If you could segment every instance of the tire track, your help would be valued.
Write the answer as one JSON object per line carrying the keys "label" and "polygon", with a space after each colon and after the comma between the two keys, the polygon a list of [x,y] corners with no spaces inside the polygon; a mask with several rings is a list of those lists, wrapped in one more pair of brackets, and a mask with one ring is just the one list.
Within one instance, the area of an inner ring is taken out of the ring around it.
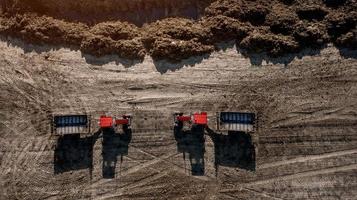
{"label": "tire track", "polygon": [[[170,165],[166,170],[169,170],[171,166],[172,167],[171,169],[175,170],[175,171],[187,176],[186,169],[168,160],[167,161],[168,157],[167,159],[162,159],[161,161],[166,163]],[[192,176],[193,178],[205,181],[209,181],[212,180],[212,177],[202,176]],[[139,149],[137,150],[139,151],[154,158],[157,158],[157,156],[155,156],[149,153]],[[179,156],[178,155],[182,153],[178,153],[171,157]]]}
{"label": "tire track", "polygon": [[219,191],[221,192],[219,193],[226,195],[230,197],[234,197],[236,200],[236,197],[229,193],[236,192],[244,190],[259,196],[271,199],[278,200],[285,200],[282,198],[276,197],[266,193],[257,191],[250,188],[242,187],[238,188],[240,189],[226,190]]}
{"label": "tire track", "polygon": [[313,176],[325,174],[335,173],[337,172],[344,171],[357,170],[357,164],[353,164],[351,165],[350,165],[335,167],[317,170],[310,171],[297,173],[296,174],[286,175],[278,177],[262,180],[255,181],[244,184],[243,185],[248,187],[257,185],[268,184],[278,181],[284,181],[299,178],[301,178]]}
{"label": "tire track", "polygon": [[319,155],[306,156],[292,159],[281,161],[271,163],[263,164],[257,167],[258,170],[266,169],[268,168],[277,167],[282,165],[286,165],[301,162],[303,162],[315,160],[329,158],[333,157],[342,156],[353,154],[357,154],[357,149],[353,149],[349,150],[346,150],[328,153],[323,154]]}
{"label": "tire track", "polygon": [[357,170],[357,164],[353,164],[351,165],[342,166],[338,167],[335,167],[324,169],[310,171],[304,172],[288,175],[286,175],[278,177],[255,181],[247,183],[240,184],[239,187],[229,189],[225,189],[220,191],[222,193],[228,193],[240,191],[244,189],[255,191],[255,190],[249,188],[249,187],[266,184],[270,184],[279,181],[284,181],[299,178],[309,177],[318,175],[327,174],[345,171],[356,170]]}
{"label": "tire track", "polygon": [[159,179],[168,175],[168,173],[166,172],[158,172],[158,173],[154,175],[141,180],[135,183],[130,184],[125,187],[124,187],[121,189],[130,190],[132,192],[134,192],[139,193],[145,186],[147,184],[151,182]]}
{"label": "tire track", "polygon": [[[152,181],[156,180],[169,174],[166,170],[171,170],[180,173],[184,175],[187,175],[186,170],[183,169],[179,166],[167,160],[168,159],[172,157],[178,156],[180,153],[170,154],[158,157],[151,154],[140,149],[133,147],[133,148],[138,150],[140,152],[153,158],[155,158],[154,159],[129,169],[126,171],[120,174],[120,176],[126,176],[139,171],[143,169],[148,168],[151,166],[160,162],[164,162],[170,165],[166,168],[165,167],[165,171],[159,171],[154,168],[150,168],[155,171],[156,171],[157,174],[145,178],[137,181],[134,183],[128,184],[120,187],[118,191],[124,191],[130,188],[134,189],[135,188],[144,186]],[[111,182],[113,180],[101,180],[89,186],[93,189],[103,184]],[[208,177],[194,176],[191,177],[203,181],[211,181],[212,179]],[[122,193],[118,194],[113,194],[102,197],[99,199],[105,199],[118,197],[122,195]]]}
{"label": "tire track", "polygon": [[[122,173],[121,172],[121,176],[126,176],[139,171],[140,170],[147,168],[164,160],[177,155],[177,153],[173,153],[175,154],[168,154],[158,157],[147,162],[143,163],[131,168],[126,171]],[[92,183],[91,187],[94,187],[99,186],[103,184],[112,181],[110,180],[100,180],[100,181],[93,183]]]}
{"label": "tire track", "polygon": [[96,197],[96,199],[101,200],[113,198],[117,198],[123,195],[125,195],[124,192],[130,189],[132,189],[138,187],[143,186],[148,183],[152,181],[156,180],[167,175],[166,173],[158,173],[154,175],[149,175],[149,176],[136,182],[127,184],[119,188],[117,188],[113,195],[113,191],[108,191],[110,192],[109,194],[105,194],[99,197],[100,198]]}

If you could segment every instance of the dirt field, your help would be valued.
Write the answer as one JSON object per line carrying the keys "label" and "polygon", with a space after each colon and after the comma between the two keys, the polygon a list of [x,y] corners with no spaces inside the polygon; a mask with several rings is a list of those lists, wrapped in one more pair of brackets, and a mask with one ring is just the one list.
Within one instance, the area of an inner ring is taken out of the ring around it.
{"label": "dirt field", "polygon": [[[142,63],[121,59],[114,55],[98,58],[65,48],[45,46],[34,46],[9,38],[1,38],[0,46],[0,199],[244,199],[356,199],[357,193],[357,51],[338,49],[330,45],[320,51],[306,50],[300,53],[272,59],[259,54],[246,58],[231,44],[222,45],[221,50],[208,55],[190,58],[174,64],[164,61],[154,61],[147,55]],[[206,134],[203,144],[189,137],[182,146],[172,131],[172,113],[179,110],[189,112],[202,110],[209,113],[210,127],[215,128],[215,111],[247,111],[260,113],[260,129],[251,136],[256,155],[255,161],[250,168],[242,167],[242,160],[234,161],[240,152],[239,144],[227,136],[218,142]],[[98,136],[96,120],[103,113],[112,114],[133,113],[133,131],[131,137],[122,138],[110,133],[98,137],[90,136],[59,138],[51,135],[48,115],[52,113],[85,113],[92,114],[93,135]],[[103,160],[115,162],[114,174],[106,174],[103,168]],[[64,153],[68,154],[67,163],[59,162],[54,159]],[[109,180],[103,176],[115,176]],[[197,175],[196,166],[201,170]]]}

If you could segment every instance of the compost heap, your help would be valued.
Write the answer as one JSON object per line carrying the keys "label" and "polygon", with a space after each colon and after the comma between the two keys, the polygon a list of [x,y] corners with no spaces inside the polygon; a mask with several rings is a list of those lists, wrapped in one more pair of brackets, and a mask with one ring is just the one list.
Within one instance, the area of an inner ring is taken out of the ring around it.
{"label": "compost heap", "polygon": [[[238,48],[247,53],[265,53],[274,57],[295,52],[308,47],[320,48],[327,43],[332,43],[341,48],[357,48],[357,0],[216,0],[197,0],[173,1],[161,0],[121,1],[119,5],[114,0],[108,1],[92,1],[18,0],[3,0],[1,4],[0,35],[19,38],[29,43],[68,46],[72,48],[80,49],[83,53],[99,56],[114,54],[124,58],[142,60],[146,55],[150,55],[153,59],[165,59],[176,61],[193,56],[206,54],[216,50],[220,42],[235,41]],[[133,16],[127,13],[136,13]]]}

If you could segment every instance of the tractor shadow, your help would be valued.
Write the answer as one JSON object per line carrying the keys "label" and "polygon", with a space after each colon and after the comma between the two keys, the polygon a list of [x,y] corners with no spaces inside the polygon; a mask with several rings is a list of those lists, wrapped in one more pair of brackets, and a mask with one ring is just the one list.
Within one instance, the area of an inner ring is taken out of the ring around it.
{"label": "tractor shadow", "polygon": [[205,149],[204,128],[202,127],[193,127],[192,129],[187,131],[185,130],[181,130],[176,128],[174,129],[174,133],[175,139],[177,143],[177,148],[178,152],[183,153],[183,157],[184,161],[186,160],[186,156],[188,153],[188,158],[190,162],[191,168],[191,174],[195,176],[203,176],[205,172],[205,168],[204,157]]}
{"label": "tractor shadow", "polygon": [[128,155],[128,147],[132,137],[132,133],[131,129],[129,129],[125,130],[123,134],[121,134],[117,133],[114,129],[103,129],[102,131],[103,135],[102,146],[102,156],[103,160],[102,167],[102,174],[103,178],[108,179],[116,178],[115,177],[115,173],[116,165],[118,160],[118,156],[120,156],[120,161],[122,164],[123,160],[123,156]]}
{"label": "tractor shadow", "polygon": [[216,174],[218,174],[218,170],[219,166],[233,167],[237,167],[243,169],[251,171],[255,171],[256,167],[255,152],[255,148],[250,134],[243,132],[228,132],[228,135],[224,135],[219,133],[217,133],[207,127],[207,133],[211,138],[214,143],[215,153],[215,162]]}
{"label": "tractor shadow", "polygon": [[54,173],[59,174],[70,171],[85,169],[89,169],[91,174],[92,170],[93,152],[93,147],[95,143],[99,133],[96,133],[92,136],[81,138],[79,134],[73,134],[60,136],[57,141],[57,144],[54,153]]}
{"label": "tractor shadow", "polygon": [[189,67],[193,67],[197,64],[201,63],[204,60],[209,58],[210,56],[211,55],[207,53],[199,56],[192,56],[188,58],[175,61],[166,60],[162,59],[153,59],[153,62],[157,71],[161,74],[164,74],[170,71],[174,72],[181,69],[186,66]]}

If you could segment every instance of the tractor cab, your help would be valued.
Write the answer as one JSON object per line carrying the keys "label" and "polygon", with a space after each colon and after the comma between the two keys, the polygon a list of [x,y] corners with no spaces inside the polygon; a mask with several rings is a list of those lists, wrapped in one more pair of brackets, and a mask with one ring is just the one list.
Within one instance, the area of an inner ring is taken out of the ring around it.
{"label": "tractor cab", "polygon": [[112,129],[116,131],[117,132],[119,132],[118,127],[120,127],[121,126],[124,133],[129,132],[127,131],[131,130],[131,119],[132,119],[131,115],[123,115],[122,117],[118,118],[113,117],[104,115],[100,117],[99,121],[99,125],[102,130],[108,129]]}
{"label": "tractor cab", "polygon": [[196,128],[200,128],[204,129],[207,125],[208,121],[207,114],[206,112],[197,112],[193,114],[188,115],[184,115],[184,113],[180,112],[182,113],[174,113],[174,126],[175,130],[179,131],[186,130],[191,130]]}

